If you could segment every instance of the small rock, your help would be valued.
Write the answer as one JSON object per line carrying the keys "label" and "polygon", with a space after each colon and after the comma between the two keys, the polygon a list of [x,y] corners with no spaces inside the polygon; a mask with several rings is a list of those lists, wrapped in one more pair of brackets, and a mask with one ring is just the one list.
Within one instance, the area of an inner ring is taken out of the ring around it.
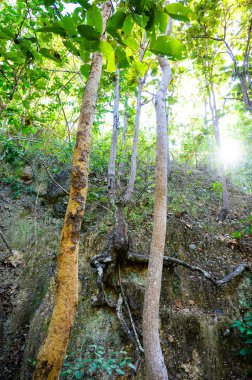
{"label": "small rock", "polygon": [[190,243],[192,244],[189,244],[189,248],[192,250],[195,250],[196,249],[196,245],[194,243]]}
{"label": "small rock", "polygon": [[174,339],[172,335],[168,335],[168,341],[171,343],[175,342],[174,341]]}

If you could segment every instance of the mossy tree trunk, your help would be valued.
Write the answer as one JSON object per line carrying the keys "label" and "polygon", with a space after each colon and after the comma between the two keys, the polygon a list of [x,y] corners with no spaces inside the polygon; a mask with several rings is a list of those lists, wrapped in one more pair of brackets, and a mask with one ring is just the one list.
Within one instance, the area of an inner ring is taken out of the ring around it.
{"label": "mossy tree trunk", "polygon": [[165,243],[167,218],[167,150],[168,146],[167,141],[167,120],[165,106],[165,98],[170,80],[171,76],[171,69],[167,60],[163,57],[159,57],[158,60],[163,72],[163,76],[159,86],[155,101],[156,122],[157,126],[156,161],[156,181],[155,192],[154,215],[154,221],[151,245],[149,259],[148,271],[145,290],[143,317],[143,338],[144,350],[148,374],[149,379],[162,380],[168,380],[168,375],[161,349],[159,334],[159,309],[163,261]]}
{"label": "mossy tree trunk", "polygon": [[[40,349],[38,354],[36,367],[33,378],[35,380],[45,379],[54,380],[58,379],[65,356],[69,340],[70,332],[74,321],[76,308],[78,300],[78,257],[80,230],[84,212],[87,192],[88,180],[88,169],[89,159],[91,130],[95,114],[97,95],[102,69],[102,55],[99,53],[94,53],[92,60],[90,72],[83,96],[79,122],[77,133],[72,169],[70,194],[62,231],[61,236],[60,247],[58,259],[58,267],[57,288],[55,304],[46,339]],[[111,1],[106,1],[103,6],[103,13],[104,31],[105,31],[106,23],[111,11]],[[106,38],[104,33],[102,38]]]}

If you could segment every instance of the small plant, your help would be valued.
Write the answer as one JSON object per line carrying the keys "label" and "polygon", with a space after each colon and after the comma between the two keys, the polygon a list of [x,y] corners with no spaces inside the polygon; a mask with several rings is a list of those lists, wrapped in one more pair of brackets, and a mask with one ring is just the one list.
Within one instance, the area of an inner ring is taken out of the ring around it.
{"label": "small plant", "polygon": [[252,215],[249,215],[246,220],[242,220],[239,222],[244,223],[245,223],[245,227],[240,230],[236,231],[235,230],[232,234],[232,237],[238,239],[244,236],[251,236],[252,234]]}
{"label": "small plant", "polygon": [[240,355],[245,356],[251,355],[252,353],[252,308],[247,305],[246,306],[247,311],[246,312],[242,318],[242,320],[235,320],[231,327],[237,328],[240,332],[240,336],[244,342],[245,346],[240,351]]}
{"label": "small plant", "polygon": [[82,348],[78,349],[78,357],[76,357],[76,353],[73,353],[67,356],[66,357],[61,374],[62,378],[79,379],[99,379],[104,378],[112,379],[116,376],[124,376],[128,368],[135,370],[135,366],[131,363],[131,358],[126,355],[128,354],[124,351],[114,352],[116,351],[108,352],[106,353],[102,346],[94,345],[90,345],[86,351],[83,351]]}
{"label": "small plant", "polygon": [[222,184],[219,182],[216,182],[212,183],[212,189],[219,195],[221,195],[223,190]]}

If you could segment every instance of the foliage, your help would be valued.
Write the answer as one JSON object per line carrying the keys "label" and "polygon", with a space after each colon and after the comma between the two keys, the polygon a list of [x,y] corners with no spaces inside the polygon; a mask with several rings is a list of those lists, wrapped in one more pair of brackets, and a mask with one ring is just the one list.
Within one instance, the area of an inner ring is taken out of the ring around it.
{"label": "foliage", "polygon": [[222,191],[222,184],[219,182],[214,182],[212,185],[213,190],[219,195],[221,195]]}
{"label": "foliage", "polygon": [[62,378],[81,379],[89,379],[104,378],[107,376],[112,379],[113,375],[122,376],[126,375],[128,369],[132,369],[135,370],[135,368],[131,361],[131,358],[127,356],[127,352],[123,351],[116,352],[112,351],[106,352],[103,346],[96,345],[90,345],[86,351],[83,351],[81,347],[78,351],[77,357],[75,352],[67,356],[66,357],[61,374]]}
{"label": "foliage", "polygon": [[23,184],[23,183],[14,176],[7,178],[0,178],[1,182],[5,184],[10,185],[10,187],[12,191],[12,197],[15,199],[19,198],[22,194],[30,194],[35,193],[35,190],[33,186],[31,185],[28,186]]}
{"label": "foliage", "polygon": [[245,225],[241,230],[235,231],[232,233],[232,237],[238,239],[244,236],[251,236],[252,234],[252,215],[249,215],[246,220],[240,220],[240,223],[246,224]]}
{"label": "foliage", "polygon": [[246,306],[246,311],[241,320],[235,320],[231,326],[231,327],[236,328],[237,328],[240,333],[240,337],[241,337],[245,346],[240,350],[240,355],[245,356],[249,356],[251,360],[252,348],[252,308],[247,305]]}

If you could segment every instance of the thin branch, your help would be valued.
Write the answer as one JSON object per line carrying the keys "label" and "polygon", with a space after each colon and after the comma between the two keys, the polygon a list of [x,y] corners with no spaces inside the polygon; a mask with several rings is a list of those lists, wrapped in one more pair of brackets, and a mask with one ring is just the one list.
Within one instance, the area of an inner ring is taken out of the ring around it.
{"label": "thin branch", "polygon": [[49,175],[49,176],[57,186],[61,188],[65,194],[69,195],[70,193],[57,182],[53,177],[49,171],[47,166],[42,162],[42,164],[46,170],[48,175]]}
{"label": "thin branch", "polygon": [[209,39],[221,42],[225,41],[222,39],[224,38],[212,37],[208,35],[204,35],[200,36],[195,36],[192,38],[197,39]]}

